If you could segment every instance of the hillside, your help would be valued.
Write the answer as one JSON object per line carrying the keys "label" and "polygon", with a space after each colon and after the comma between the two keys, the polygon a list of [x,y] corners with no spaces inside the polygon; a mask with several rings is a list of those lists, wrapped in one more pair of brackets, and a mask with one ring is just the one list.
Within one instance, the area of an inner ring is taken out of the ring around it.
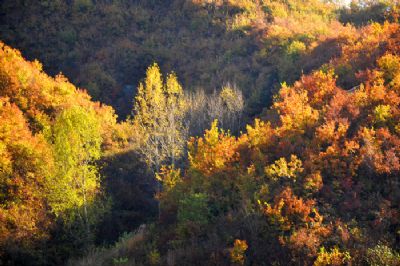
{"label": "hillside", "polygon": [[335,265],[400,265],[400,43],[399,6],[396,1],[353,1],[347,8],[338,1],[300,0],[133,0],[13,1],[5,0],[0,3],[0,265]]}
{"label": "hillside", "polygon": [[336,21],[334,5],[324,4],[318,0],[296,1],[247,1],[238,0],[220,1],[186,0],[160,1],[89,1],[85,0],[73,1],[6,1],[1,2],[0,31],[0,38],[8,44],[23,51],[29,59],[39,59],[44,65],[46,71],[53,75],[63,72],[74,84],[86,88],[95,99],[114,106],[120,115],[125,116],[130,113],[131,102],[136,86],[145,73],[147,66],[157,61],[166,72],[175,71],[186,89],[193,90],[200,87],[210,93],[228,83],[234,84],[242,90],[246,98],[251,98],[249,112],[253,115],[263,107],[267,106],[273,91],[283,81],[293,82],[299,78],[302,72],[309,72],[326,62],[335,54],[336,48],[324,49],[331,38],[339,38],[337,31],[344,26]]}
{"label": "hillside", "polygon": [[[113,214],[118,213],[120,200],[116,199],[111,203],[113,193],[123,187],[127,190],[132,189],[135,195],[131,196],[129,200],[149,200],[151,205],[152,189],[141,188],[141,183],[146,182],[146,178],[135,179],[131,174],[139,171],[135,169],[130,171],[130,180],[134,185],[124,182],[124,176],[110,173],[111,169],[120,168],[127,156],[134,161],[129,162],[130,167],[137,167],[137,156],[127,153],[127,146],[132,154],[134,145],[130,139],[134,136],[133,127],[126,123],[116,123],[117,118],[112,108],[93,101],[86,92],[78,89],[61,75],[51,78],[42,71],[42,66],[38,61],[30,62],[24,60],[20,52],[0,43],[0,155],[0,204],[0,257],[3,264],[20,265],[32,260],[31,265],[58,264],[80,248],[96,240],[96,233],[99,229],[102,233],[102,242],[108,238],[116,239],[115,232],[120,233],[116,221],[124,222],[124,218],[114,219],[114,231],[111,235],[101,231],[101,222],[106,229],[107,219],[110,207],[113,206]],[[144,208],[139,202],[124,205],[123,209],[135,221],[129,226],[123,226],[124,230],[133,229],[143,220],[141,210],[146,209],[146,217],[151,217],[151,209],[148,205]],[[114,163],[113,156],[118,156],[120,162]],[[113,182],[113,186],[105,186],[105,181]]]}
{"label": "hillside", "polygon": [[[356,72],[360,85],[348,92],[338,85],[338,75],[331,70],[320,70],[304,76],[292,86],[283,85],[266,115],[270,121],[256,120],[242,135],[236,137],[218,128],[216,121],[202,137],[191,139],[188,144],[189,164],[184,172],[172,167],[163,168],[158,176],[163,184],[163,191],[157,195],[160,202],[160,217],[157,222],[121,239],[109,252],[94,252],[81,261],[82,265],[110,265],[116,262],[127,265],[399,265],[400,259],[398,252],[400,240],[399,206],[400,136],[400,88],[397,80],[400,76],[400,62],[398,40],[400,29],[397,23],[365,26],[354,40],[343,47],[342,55],[333,61],[331,67],[345,63]],[[367,68],[359,62],[371,62]]]}

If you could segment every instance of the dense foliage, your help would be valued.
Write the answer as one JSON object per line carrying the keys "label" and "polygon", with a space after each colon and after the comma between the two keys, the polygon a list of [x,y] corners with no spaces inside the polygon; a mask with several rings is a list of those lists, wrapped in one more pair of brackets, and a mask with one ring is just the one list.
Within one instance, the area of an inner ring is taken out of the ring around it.
{"label": "dense foliage", "polygon": [[[340,6],[340,1],[301,0],[139,0],[95,1],[91,0],[57,1],[5,0],[0,3],[0,39],[24,51],[30,59],[39,57],[44,63],[25,60],[19,51],[0,42],[0,265],[60,265],[68,261],[74,265],[400,265],[400,26],[398,22],[399,6],[396,1],[354,1],[347,7]],[[54,74],[62,71],[87,92],[74,86],[61,73],[51,78],[42,69]]]}
{"label": "dense foliage", "polygon": [[[206,265],[237,264],[272,265],[341,265],[346,264],[399,265],[400,257],[395,251],[399,249],[400,237],[399,209],[400,139],[400,88],[397,80],[400,76],[400,58],[398,52],[399,25],[387,23],[383,25],[373,24],[363,29],[355,39],[362,38],[364,43],[350,41],[343,47],[342,55],[327,68],[304,76],[292,86],[283,85],[266,115],[271,119],[267,122],[258,120],[251,126],[247,126],[247,132],[237,138],[217,128],[217,121],[201,138],[192,138],[188,144],[189,156],[189,168],[181,175],[172,169],[162,173],[166,182],[164,191],[159,194],[161,205],[161,216],[156,228],[148,236],[148,241],[156,241],[154,249],[161,255],[160,263],[194,265],[200,260]],[[334,67],[351,65],[359,71],[356,76],[360,86],[348,92],[337,85],[338,77],[333,71]],[[364,62],[360,67],[358,54],[366,50],[371,53],[362,53]]]}
{"label": "dense foliage", "polygon": [[184,88],[192,90],[200,86],[209,92],[228,83],[236,84],[247,98],[251,98],[249,112],[254,115],[263,107],[267,106],[272,90],[276,89],[281,81],[296,81],[303,71],[308,72],[330,59],[335,50],[323,49],[318,56],[311,55],[326,39],[335,34],[342,25],[335,20],[334,4],[325,4],[318,0],[299,1],[295,0],[285,1],[215,0],[211,1],[201,0],[126,0],[110,1],[76,0],[72,1],[26,0],[5,0],[0,3],[0,38],[8,44],[23,51],[29,59],[39,59],[44,65],[46,71],[53,75],[63,72],[78,86],[86,88],[94,98],[112,106],[123,116],[130,114],[131,102],[136,86],[145,73],[146,67],[156,61],[168,72],[175,71],[181,80]]}
{"label": "dense foliage", "polygon": [[[46,263],[47,258],[43,251],[60,253],[60,247],[51,241],[56,241],[73,246],[70,251],[93,240],[93,231],[99,222],[99,216],[108,208],[104,195],[97,161],[103,153],[119,150],[127,140],[127,130],[123,124],[116,124],[116,117],[112,108],[91,101],[86,92],[78,90],[61,75],[53,79],[45,74],[40,63],[24,61],[19,52],[0,43],[0,116],[1,120],[0,141],[1,162],[0,167],[1,206],[0,255],[5,264],[8,259],[16,260],[17,264],[31,257],[36,259],[38,264]],[[64,239],[55,240],[61,231],[65,231]],[[64,249],[65,254],[54,254],[61,259],[69,254]]]}

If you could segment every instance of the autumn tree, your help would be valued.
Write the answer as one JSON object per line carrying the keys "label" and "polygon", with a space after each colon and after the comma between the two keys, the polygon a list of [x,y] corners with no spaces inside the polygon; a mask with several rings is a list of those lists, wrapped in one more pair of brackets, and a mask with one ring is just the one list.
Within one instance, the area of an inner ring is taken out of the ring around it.
{"label": "autumn tree", "polygon": [[49,228],[51,224],[50,214],[47,209],[45,192],[46,184],[46,179],[53,174],[53,161],[50,148],[42,135],[32,135],[27,122],[22,113],[15,104],[10,103],[8,98],[0,98],[0,218],[0,260],[3,261],[3,256],[13,254],[23,254],[33,256],[38,243],[42,243],[49,238]]}
{"label": "autumn tree", "polygon": [[[164,83],[158,64],[154,64],[147,69],[145,80],[139,84],[138,92],[135,98],[134,107],[134,117],[132,123],[138,129],[139,143],[139,150],[142,157],[154,175],[160,171],[163,164],[176,164],[183,154],[187,138],[187,128],[183,121],[185,113],[185,103],[183,99],[183,90],[174,73],[168,75]],[[161,184],[157,178],[157,192],[161,193]],[[160,202],[158,202],[158,207],[159,219],[161,214],[160,209]]]}
{"label": "autumn tree", "polygon": [[237,153],[235,152],[236,144],[235,138],[223,130],[218,128],[218,120],[214,120],[210,129],[206,130],[204,136],[199,138],[191,138],[188,144],[189,161],[191,168],[201,171],[204,175],[208,176],[213,174],[226,168],[229,164],[237,159]]}
{"label": "autumn tree", "polygon": [[194,92],[188,92],[185,96],[185,100],[187,103],[187,109],[185,121],[189,128],[189,132],[191,136],[198,136],[202,134],[216,118],[219,122],[219,124],[223,129],[228,130],[234,134],[239,134],[243,126],[245,102],[242,92],[237,87],[230,84],[225,84],[219,91],[215,91],[211,94],[207,94],[202,90],[200,89]]}
{"label": "autumn tree", "polygon": [[61,261],[72,253],[76,254],[92,243],[87,237],[89,232],[93,236],[92,226],[100,220],[99,215],[104,207],[97,199],[101,194],[99,168],[95,162],[100,158],[102,148],[109,153],[116,147],[125,146],[132,127],[125,123],[117,124],[114,112],[110,107],[93,102],[88,94],[83,90],[79,90],[62,75],[51,77],[44,72],[41,64],[37,61],[30,62],[24,59],[19,51],[0,43],[0,204],[0,261],[10,265],[39,265],[48,264],[50,260]]}
{"label": "autumn tree", "polygon": [[51,208],[56,215],[64,217],[68,223],[78,218],[84,226],[87,237],[89,237],[91,225],[95,222],[90,212],[91,205],[93,204],[100,190],[100,182],[98,169],[96,163],[101,154],[100,147],[102,140],[100,126],[93,109],[88,110],[77,106],[62,111],[55,122],[53,130],[54,147],[54,151],[56,162],[57,172],[55,176],[49,180],[50,186],[48,193],[49,201]]}
{"label": "autumn tree", "polygon": [[142,138],[140,146],[140,150],[143,157],[152,171],[157,173],[163,163],[174,163],[182,156],[186,139],[186,128],[183,120],[185,112],[185,103],[183,99],[183,91],[181,86],[178,82],[176,75],[172,73],[168,75],[164,83],[158,64],[154,64],[147,69],[145,80],[139,84],[137,96],[135,98],[133,123],[138,129]]}

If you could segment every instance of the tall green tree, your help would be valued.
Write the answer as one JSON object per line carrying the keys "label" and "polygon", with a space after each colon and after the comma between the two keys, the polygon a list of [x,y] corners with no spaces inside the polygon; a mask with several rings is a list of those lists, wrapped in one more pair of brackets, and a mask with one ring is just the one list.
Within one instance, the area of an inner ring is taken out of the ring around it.
{"label": "tall green tree", "polygon": [[50,181],[49,200],[51,208],[56,215],[61,215],[68,221],[74,221],[78,218],[85,229],[87,236],[90,236],[90,227],[93,222],[89,211],[90,205],[94,202],[99,191],[100,184],[99,173],[96,164],[96,160],[100,158],[102,138],[101,137],[100,124],[93,109],[88,110],[81,107],[77,106],[71,108],[65,109],[56,119],[53,130],[54,152],[58,171],[54,177]]}

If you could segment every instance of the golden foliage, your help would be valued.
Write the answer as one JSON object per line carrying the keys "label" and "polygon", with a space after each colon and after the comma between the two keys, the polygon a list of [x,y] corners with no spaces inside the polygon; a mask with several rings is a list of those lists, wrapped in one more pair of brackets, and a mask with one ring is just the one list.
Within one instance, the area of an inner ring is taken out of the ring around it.
{"label": "golden foliage", "polygon": [[233,248],[230,249],[230,256],[232,263],[243,265],[245,262],[245,253],[248,248],[248,246],[246,240],[235,239]]}

